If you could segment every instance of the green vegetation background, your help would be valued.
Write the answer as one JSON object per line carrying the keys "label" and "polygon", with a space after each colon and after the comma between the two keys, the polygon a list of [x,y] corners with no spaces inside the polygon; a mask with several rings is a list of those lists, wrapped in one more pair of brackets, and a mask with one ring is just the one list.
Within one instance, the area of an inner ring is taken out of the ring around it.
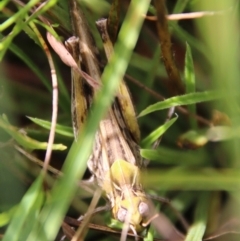
{"label": "green vegetation background", "polygon": [[[169,198],[172,204],[185,218],[189,223],[185,241],[201,240],[214,234],[228,233],[216,240],[239,240],[240,194],[239,106],[240,73],[239,68],[239,2],[232,0],[179,0],[166,2],[169,14],[188,12],[213,11],[213,15],[189,20],[169,21],[169,28],[172,38],[173,54],[186,88],[186,95],[170,98],[166,83],[168,79],[161,56],[161,50],[156,32],[155,22],[148,20],[144,22],[136,48],[130,60],[124,54],[120,46],[116,51],[116,59],[105,73],[105,79],[118,77],[112,67],[117,68],[120,60],[127,61],[127,74],[126,81],[130,89],[137,112],[142,114],[139,120],[142,136],[141,153],[144,158],[151,160],[148,166],[148,170],[143,173],[143,183],[148,193]],[[79,213],[83,214],[89,204],[90,197],[74,185],[75,181],[84,175],[86,168],[86,162],[98,123],[114,93],[114,86],[104,88],[99,97],[99,104],[103,96],[109,96],[106,103],[95,106],[88,124],[78,143],[73,142],[73,136],[71,127],[70,94],[70,71],[51,50],[54,60],[58,78],[59,96],[58,124],[51,164],[59,170],[64,163],[64,178],[58,178],[56,173],[49,175],[45,184],[53,189],[44,188],[41,167],[33,162],[34,157],[43,161],[47,142],[52,109],[52,93],[50,69],[45,53],[40,46],[34,27],[38,28],[45,40],[46,29],[36,16],[43,15],[49,18],[63,41],[72,36],[67,1],[49,1],[42,10],[31,15],[30,9],[40,2],[31,0],[23,6],[19,6],[17,1],[2,0],[0,4],[1,23],[0,28],[0,58],[1,62],[0,95],[0,228],[3,240],[53,240],[57,235],[62,218],[72,202],[71,214],[75,217]],[[94,24],[97,19],[109,15],[110,1],[84,0],[83,6],[98,48],[102,52],[102,45]],[[184,150],[176,145],[178,138],[190,130],[195,131],[198,137],[210,141],[197,150]],[[213,109],[227,114],[231,124],[214,132],[219,136],[208,137]],[[185,106],[188,111],[199,116],[201,120],[185,114],[177,108],[178,117],[168,130],[164,124],[169,106]],[[123,1],[121,7],[121,22],[126,25],[125,41],[131,41],[131,22],[125,18],[128,7],[127,1]],[[128,75],[166,99],[160,103],[161,97],[153,95],[130,81]],[[87,238],[92,239],[113,240],[112,236],[107,233],[99,238],[98,232],[89,231]],[[176,217],[168,208],[161,209],[179,229],[183,230]],[[107,213],[96,217],[96,222],[106,225],[110,218]],[[155,150],[151,150],[151,144],[165,131],[160,146]],[[148,14],[156,14],[153,5],[148,5]],[[132,1],[133,7],[142,7],[136,1]],[[31,153],[31,161],[25,154]],[[220,228],[225,224],[228,228]]]}

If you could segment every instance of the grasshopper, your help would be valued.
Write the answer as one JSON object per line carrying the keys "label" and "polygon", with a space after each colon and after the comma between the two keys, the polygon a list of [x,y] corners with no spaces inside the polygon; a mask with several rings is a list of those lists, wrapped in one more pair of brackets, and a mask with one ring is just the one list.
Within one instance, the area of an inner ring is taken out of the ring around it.
{"label": "grasshopper", "polygon": [[[99,128],[96,134],[93,151],[88,161],[88,167],[97,183],[103,190],[111,205],[112,215],[114,219],[127,224],[128,229],[130,228],[135,235],[143,231],[149,222],[149,204],[140,182],[140,168],[144,165],[140,155],[139,148],[137,143],[140,138],[140,134],[133,106],[130,95],[124,82],[122,82],[115,100],[104,119],[99,124]],[[78,7],[76,1],[71,0],[70,4],[73,28],[76,36],[69,39],[66,44],[73,57],[80,67],[84,66],[87,74],[100,83],[101,81],[99,65],[96,50],[94,45],[82,12]],[[86,118],[86,114],[97,91],[95,88],[91,89],[87,86],[82,77],[76,70],[72,70],[72,112],[73,126],[75,138],[77,138],[79,131],[84,125]],[[109,59],[113,51],[113,47],[107,32],[106,21],[99,21],[97,24],[101,34],[107,58]]]}

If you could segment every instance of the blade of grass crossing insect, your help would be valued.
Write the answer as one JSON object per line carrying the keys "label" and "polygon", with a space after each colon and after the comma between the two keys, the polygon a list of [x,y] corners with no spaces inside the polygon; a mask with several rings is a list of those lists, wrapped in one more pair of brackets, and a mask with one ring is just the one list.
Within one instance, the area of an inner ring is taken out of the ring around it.
{"label": "blade of grass crossing insect", "polygon": [[159,127],[148,135],[146,138],[145,137],[141,143],[141,146],[145,147],[143,148],[151,147],[149,146],[155,142],[153,141],[156,141],[160,136],[164,134],[171,125],[176,121],[178,117],[176,117],[167,122],[163,125]]}
{"label": "blade of grass crossing insect", "polygon": [[198,201],[195,213],[195,219],[193,224],[190,228],[186,237],[185,241],[202,241],[206,228],[207,224],[208,214],[210,194],[209,192],[204,192],[200,197],[198,200]]}
{"label": "blade of grass crossing insect", "polygon": [[[76,191],[77,185],[76,185],[78,178],[82,178],[83,175],[86,169],[86,164],[83,160],[88,158],[89,154],[89,149],[91,149],[91,141],[89,138],[85,138],[84,141],[80,137],[78,142],[74,141],[69,152],[66,160],[64,164],[63,171],[64,175],[56,184],[53,188],[50,196],[42,210],[38,218],[42,226],[39,226],[39,224],[37,221],[31,233],[33,235],[31,240],[40,240],[37,238],[44,236],[45,232],[48,240],[54,240],[54,239],[61,224],[61,221],[65,212],[67,211],[69,203],[71,201],[75,191]],[[86,131],[87,135],[90,131]]]}
{"label": "blade of grass crossing insect", "polygon": [[150,1],[142,1],[134,0],[131,3],[125,20],[120,31],[116,45],[115,52],[106,68],[102,76],[103,82],[106,83],[98,93],[95,100],[91,114],[92,115],[87,122],[86,127],[80,135],[78,141],[73,143],[66,160],[63,168],[64,176],[57,182],[53,189],[50,197],[47,203],[43,208],[39,218],[42,225],[40,228],[38,223],[32,232],[36,235],[32,240],[37,240],[39,235],[43,233],[47,236],[48,240],[53,240],[57,233],[64,215],[67,210],[69,205],[76,190],[76,181],[83,176],[86,169],[89,156],[92,149],[92,145],[99,122],[105,113],[110,104],[129,63],[131,54],[136,43],[143,20],[142,15],[146,14]]}
{"label": "blade of grass crossing insect", "polygon": [[[203,91],[205,92],[200,92],[192,93],[180,96],[169,98],[163,101],[161,101],[149,106],[142,111],[139,115],[139,117],[141,117],[148,114],[156,111],[165,109],[176,106],[193,104],[207,101],[216,100],[222,98],[226,96],[224,92],[222,91]],[[234,96],[238,93],[233,93]]]}
{"label": "blade of grass crossing insect", "polygon": [[44,194],[43,195],[42,188],[43,177],[41,174],[32,185],[24,196],[17,209],[14,215],[4,236],[3,241],[7,241],[11,240],[12,241],[27,240],[26,235],[30,233],[32,228],[32,224],[34,223],[36,216],[37,213],[40,212],[40,208],[42,207]]}
{"label": "blade of grass crossing insect", "polygon": [[[193,61],[192,56],[191,49],[188,43],[186,43],[186,47],[185,64],[184,73],[184,77],[186,88],[186,93],[194,93],[195,91],[195,77]],[[196,105],[194,104],[192,105],[188,105],[188,109],[189,111],[192,115],[196,115]],[[190,122],[192,129],[197,129],[197,122],[195,118],[190,118]]]}

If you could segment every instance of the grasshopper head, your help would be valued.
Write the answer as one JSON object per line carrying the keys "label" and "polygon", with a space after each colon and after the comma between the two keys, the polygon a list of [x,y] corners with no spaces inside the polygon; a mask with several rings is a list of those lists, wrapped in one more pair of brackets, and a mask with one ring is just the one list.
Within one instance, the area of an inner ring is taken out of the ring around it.
{"label": "grasshopper head", "polygon": [[112,214],[115,219],[123,223],[125,223],[125,222],[129,224],[129,226],[133,232],[140,233],[145,229],[147,225],[144,224],[148,223],[149,205],[147,201],[146,197],[134,195],[123,200],[120,196],[116,201],[115,204],[112,210]]}
{"label": "grasshopper head", "polygon": [[149,204],[144,192],[143,191],[140,182],[140,173],[139,168],[135,165],[120,159],[114,162],[111,167],[109,171],[105,176],[105,179],[102,187],[111,202],[112,208],[112,214],[113,218],[123,223],[127,223],[130,229],[135,233],[141,233],[148,224]]}

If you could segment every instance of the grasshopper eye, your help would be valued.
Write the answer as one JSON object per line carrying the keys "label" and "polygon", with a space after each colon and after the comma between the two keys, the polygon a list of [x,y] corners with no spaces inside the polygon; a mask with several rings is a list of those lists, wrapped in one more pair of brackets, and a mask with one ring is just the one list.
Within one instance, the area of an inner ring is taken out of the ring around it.
{"label": "grasshopper eye", "polygon": [[142,201],[139,205],[138,210],[141,215],[145,215],[146,216],[149,212],[149,207],[147,203],[143,202]]}
{"label": "grasshopper eye", "polygon": [[120,222],[124,222],[126,218],[127,212],[127,210],[126,209],[121,207],[118,212],[117,214],[117,218]]}

